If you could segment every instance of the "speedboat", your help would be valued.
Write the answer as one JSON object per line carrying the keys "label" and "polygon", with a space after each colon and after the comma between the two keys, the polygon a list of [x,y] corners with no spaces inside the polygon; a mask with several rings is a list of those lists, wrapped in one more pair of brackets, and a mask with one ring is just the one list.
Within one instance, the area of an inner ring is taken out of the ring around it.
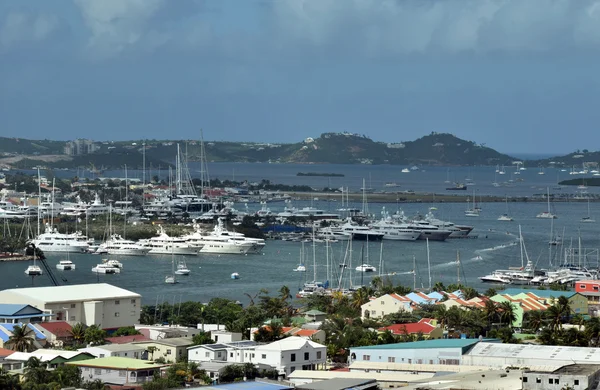
{"label": "speedboat", "polygon": [[174,275],[167,275],[165,278],[165,283],[168,284],[176,284],[177,282],[177,281]]}
{"label": "speedboat", "polygon": [[485,276],[479,277],[480,281],[484,282],[493,283],[507,284],[511,284],[511,280],[504,274],[495,272],[493,273]]}
{"label": "speedboat", "polygon": [[536,218],[549,219],[556,219],[557,217],[557,216],[553,214],[548,211],[544,211],[536,215]]}
{"label": "speedboat", "polygon": [[513,218],[507,215],[508,214],[504,214],[497,218],[499,219],[496,220],[501,221],[513,221]]}
{"label": "speedboat", "polygon": [[240,278],[240,277],[239,273],[235,272],[231,274],[231,279],[232,279],[236,280]]}
{"label": "speedboat", "polygon": [[176,268],[175,274],[180,275],[188,275],[190,274],[190,270],[186,265],[185,261],[184,260],[180,260],[177,265],[177,270]]}
{"label": "speedboat", "polygon": [[92,272],[99,274],[117,274],[121,272],[121,268],[114,267],[105,263],[101,263],[92,268]]}
{"label": "speedboat", "polygon": [[302,264],[300,264],[294,269],[292,270],[295,272],[306,272],[306,266]]}
{"label": "speedboat", "polygon": [[102,262],[107,265],[112,267],[121,269],[123,268],[123,264],[117,260],[111,259],[103,259]]}
{"label": "speedboat", "polygon": [[361,265],[356,267],[355,270],[359,272],[374,272],[376,271],[376,267],[373,266],[368,264],[363,264]]}
{"label": "speedboat", "polygon": [[76,267],[74,263],[70,260],[61,260],[56,266],[57,269],[62,270],[75,270]]}
{"label": "speedboat", "polygon": [[102,254],[106,253],[116,255],[126,255],[130,256],[135,255],[141,256],[146,255],[150,252],[151,248],[141,246],[133,241],[124,239],[119,234],[113,234],[110,239],[103,243],[96,249],[95,253]]}

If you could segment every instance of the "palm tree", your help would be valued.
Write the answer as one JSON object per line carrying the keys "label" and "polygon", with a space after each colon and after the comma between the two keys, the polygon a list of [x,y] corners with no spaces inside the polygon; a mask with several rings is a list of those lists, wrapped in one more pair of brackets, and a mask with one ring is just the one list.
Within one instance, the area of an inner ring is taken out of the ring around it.
{"label": "palm tree", "polygon": [[0,372],[0,387],[1,389],[12,390],[20,390],[21,386],[18,375],[7,373],[7,372],[3,370],[1,371]]}
{"label": "palm tree", "polygon": [[479,297],[480,295],[478,291],[471,287],[464,287],[462,291],[463,293],[463,297],[465,300],[469,300],[476,297]]}
{"label": "palm tree", "polygon": [[85,330],[85,342],[89,344],[96,345],[101,345],[105,343],[106,332],[97,325],[93,324]]}
{"label": "palm tree", "polygon": [[35,357],[32,357],[27,360],[25,364],[24,375],[26,383],[38,384],[47,383],[48,381],[49,372],[46,369],[46,363],[42,363],[41,360]]}
{"label": "palm tree", "polygon": [[441,328],[445,330],[445,327],[448,323],[449,318],[448,311],[446,306],[442,304],[435,306],[434,317],[438,322]]}
{"label": "palm tree", "polygon": [[361,306],[368,302],[369,302],[370,296],[368,293],[367,289],[363,287],[361,287],[353,293],[352,297],[351,306],[356,310],[361,310]]}
{"label": "palm tree", "polygon": [[432,288],[433,291],[440,292],[445,291],[446,288],[442,282],[439,281],[435,283]]}
{"label": "palm tree", "polygon": [[13,329],[12,334],[6,344],[8,348],[14,351],[23,352],[28,352],[32,351],[34,347],[35,335],[34,331],[26,325],[23,326],[15,325]]}
{"label": "palm tree", "polygon": [[85,325],[81,323],[76,323],[78,324],[73,325],[70,331],[70,333],[73,338],[75,342],[75,344],[83,344],[83,343],[85,339]]}
{"label": "palm tree", "polygon": [[491,328],[491,325],[497,318],[499,310],[497,302],[494,301],[490,299],[489,299],[485,301],[485,305],[483,309],[483,311],[487,320],[488,325],[488,329]]}
{"label": "palm tree", "polygon": [[150,360],[154,361],[153,356],[154,353],[157,349],[157,347],[153,346],[148,346],[146,350],[149,354],[150,352]]}
{"label": "palm tree", "polygon": [[549,321],[550,329],[554,331],[558,330],[560,327],[562,323],[563,312],[562,311],[557,305],[551,305],[545,312],[545,316]]}
{"label": "palm tree", "polygon": [[571,315],[571,311],[569,299],[562,295],[555,301],[554,305],[558,306],[559,309],[563,316],[563,317],[567,317],[567,321],[568,321]]}
{"label": "palm tree", "polygon": [[540,310],[536,310],[525,313],[525,317],[527,326],[533,333],[537,333],[544,324],[545,322],[545,317],[544,313]]}
{"label": "palm tree", "polygon": [[515,307],[513,303],[509,301],[499,302],[498,308],[500,312],[500,317],[501,321],[499,322],[503,323],[506,321],[509,327],[512,327],[512,325],[517,318],[515,311]]}

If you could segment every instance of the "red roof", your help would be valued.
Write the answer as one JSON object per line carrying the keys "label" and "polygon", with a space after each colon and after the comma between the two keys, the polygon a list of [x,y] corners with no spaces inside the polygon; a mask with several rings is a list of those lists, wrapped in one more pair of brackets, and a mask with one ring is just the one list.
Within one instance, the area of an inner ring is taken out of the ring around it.
{"label": "red roof", "polygon": [[394,334],[398,335],[407,334],[414,334],[418,333],[429,334],[437,328],[425,322],[418,322],[416,323],[412,323],[396,324],[386,327],[379,328],[380,331],[384,331],[389,330]]}
{"label": "red roof", "polygon": [[302,329],[300,330],[293,335],[295,336],[306,337],[310,337],[314,335],[318,332],[318,330],[310,329]]}
{"label": "red roof", "polygon": [[16,351],[14,351],[9,349],[1,348],[0,349],[0,357],[6,357],[10,355]]}
{"label": "red roof", "polygon": [[64,321],[53,321],[49,322],[43,322],[35,324],[38,325],[57,337],[57,338],[61,338],[72,337],[72,333],[71,332],[72,328],[70,324]]}
{"label": "red roof", "polygon": [[150,341],[151,339],[141,334],[137,335],[120,336],[105,338],[105,342],[106,341],[112,344],[124,344],[133,342],[146,341]]}

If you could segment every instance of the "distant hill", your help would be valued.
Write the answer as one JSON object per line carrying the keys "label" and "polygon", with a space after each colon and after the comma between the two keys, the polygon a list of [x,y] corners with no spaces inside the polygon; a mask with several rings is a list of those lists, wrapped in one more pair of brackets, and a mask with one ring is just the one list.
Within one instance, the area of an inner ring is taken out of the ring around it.
{"label": "distant hill", "polygon": [[[313,163],[417,165],[509,165],[518,158],[501,153],[485,145],[462,139],[448,133],[433,133],[414,140],[390,143],[375,141],[364,135],[345,133],[324,133],[316,138],[306,138],[301,142],[285,144],[269,143],[205,141],[206,157],[208,161],[221,162],[229,161],[238,162]],[[83,166],[109,169],[122,168],[126,163],[130,168],[142,167],[142,143],[146,142],[146,166],[165,166],[174,162],[178,144],[182,151],[186,153],[191,161],[198,160],[200,156],[200,143],[196,140],[151,140],[111,141],[97,142],[98,151],[90,155],[68,156],[62,155],[66,141],[32,140],[0,137],[0,153],[5,157],[0,163],[23,168],[39,165],[44,165],[51,168],[62,168]],[[565,156],[526,161],[525,165],[530,166],[559,164],[563,166],[580,165],[584,162],[600,161],[600,152],[589,152],[585,150],[575,152]],[[42,158],[48,155],[57,155],[56,158]]]}

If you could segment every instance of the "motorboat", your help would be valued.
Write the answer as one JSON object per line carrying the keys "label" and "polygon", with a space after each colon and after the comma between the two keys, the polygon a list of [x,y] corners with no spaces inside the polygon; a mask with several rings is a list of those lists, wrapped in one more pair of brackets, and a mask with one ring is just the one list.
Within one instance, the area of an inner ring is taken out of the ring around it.
{"label": "motorboat", "polygon": [[218,219],[217,224],[213,230],[209,235],[212,238],[223,238],[225,237],[235,242],[240,243],[248,243],[252,244],[252,249],[247,253],[260,253],[265,245],[265,240],[260,238],[254,238],[246,237],[244,234],[232,231],[227,230],[223,223],[223,219]]}
{"label": "motorboat", "polygon": [[240,277],[239,273],[235,272],[231,274],[231,279],[236,280],[240,278]]}
{"label": "motorboat", "polygon": [[165,233],[163,226],[159,225],[157,233],[159,235],[149,239],[137,241],[141,246],[146,248],[150,248],[148,254],[165,254],[184,255],[197,256],[200,249],[198,245],[194,246],[190,245],[184,238],[176,237],[171,237]]}
{"label": "motorboat", "polygon": [[296,298],[304,298],[313,295],[322,295],[326,292],[324,283],[314,281],[316,282],[310,282],[304,283],[303,287],[300,289],[296,295]]}
{"label": "motorboat", "polygon": [[329,227],[325,227],[319,229],[316,234],[316,238],[331,241],[329,242],[336,241],[347,241],[353,238],[352,237],[351,234],[342,231],[338,228]]}
{"label": "motorboat", "polygon": [[218,234],[223,230],[221,219],[218,219],[217,226],[213,232],[203,232],[199,224],[194,224],[194,232],[191,233],[182,237],[190,246],[198,248],[201,253],[232,254],[245,254],[255,252],[256,250],[254,242],[250,241],[232,239],[231,236]]}
{"label": "motorboat", "polygon": [[504,214],[500,216],[496,219],[499,221],[513,221],[513,218],[507,215],[508,214]]}
{"label": "motorboat", "polygon": [[59,270],[75,270],[76,266],[71,260],[60,260],[56,267]]}
{"label": "motorboat", "polygon": [[295,272],[306,272],[306,266],[302,264],[300,264],[294,269],[292,270]]}
{"label": "motorboat", "polygon": [[103,258],[102,263],[112,267],[121,269],[123,268],[123,264],[119,261],[114,259],[104,259]]}
{"label": "motorboat", "polygon": [[62,252],[83,253],[87,252],[89,248],[89,244],[86,237],[79,232],[71,234],[59,233],[56,227],[51,226],[50,224],[46,224],[45,228],[45,232],[39,235],[31,241],[35,246],[45,252]]}
{"label": "motorboat", "polygon": [[168,284],[176,284],[177,282],[176,277],[173,275],[167,275],[165,278],[165,283]]}
{"label": "motorboat", "polygon": [[180,275],[188,275],[190,274],[190,270],[187,266],[184,259],[178,261],[177,267],[175,271],[175,274]]}
{"label": "motorboat", "polygon": [[355,270],[359,272],[374,272],[376,271],[376,267],[373,266],[368,264],[363,264],[356,267]]}
{"label": "motorboat", "polygon": [[511,282],[510,278],[506,277],[507,276],[502,273],[494,272],[490,274],[485,276],[479,277],[479,280],[483,282],[492,283],[507,284],[511,284]]}
{"label": "motorboat", "polygon": [[95,253],[102,254],[120,255],[135,256],[143,256],[148,254],[151,250],[151,248],[140,245],[133,241],[125,239],[121,236],[117,234],[112,234],[110,239],[99,245]]}
{"label": "motorboat", "polygon": [[100,263],[91,269],[93,273],[102,274],[118,274],[122,271],[121,270],[120,268],[114,267],[105,263]]}
{"label": "motorboat", "polygon": [[466,185],[462,183],[455,183],[455,185],[451,187],[446,187],[446,190],[452,191],[461,190],[467,190],[467,185]]}
{"label": "motorboat", "polygon": [[351,235],[352,239],[356,240],[367,241],[380,241],[383,239],[384,233],[376,231],[368,226],[363,226],[352,223],[351,217],[346,220],[346,223],[340,226],[341,231],[347,233]]}
{"label": "motorboat", "polygon": [[406,224],[399,224],[397,223],[387,215],[384,214],[383,218],[380,220],[370,225],[372,229],[377,232],[383,233],[383,239],[386,240],[413,241],[415,241],[420,238],[421,232],[415,229],[411,229],[406,226]]}

